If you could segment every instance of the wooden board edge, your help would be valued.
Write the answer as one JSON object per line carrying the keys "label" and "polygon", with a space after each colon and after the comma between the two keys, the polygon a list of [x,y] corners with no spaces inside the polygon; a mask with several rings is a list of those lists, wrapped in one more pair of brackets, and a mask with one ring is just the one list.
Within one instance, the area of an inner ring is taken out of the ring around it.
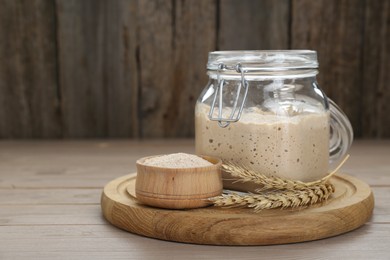
{"label": "wooden board edge", "polygon": [[[278,234],[273,233],[272,236],[261,236],[256,239],[250,236],[246,239],[226,239],[226,230],[218,234],[211,235],[206,232],[202,234],[192,231],[190,227],[186,227],[185,221],[182,227],[190,235],[185,237],[175,234],[164,229],[159,229],[156,220],[163,219],[171,214],[169,210],[149,208],[140,206],[139,208],[132,208],[124,203],[113,201],[112,196],[103,192],[102,197],[102,208],[104,216],[111,224],[129,232],[148,237],[178,242],[198,244],[221,245],[261,245],[284,244],[302,242],[322,239],[339,235],[357,229],[369,220],[372,214],[374,206],[374,197],[371,188],[369,194],[359,203],[345,207],[341,212],[336,210],[327,212],[329,219],[323,223],[317,223],[319,226],[324,225],[332,219],[340,224],[320,233],[316,230],[312,236],[308,235],[303,239],[301,235],[289,236],[282,232]],[[208,230],[211,230],[215,224],[220,226],[225,221],[229,221],[242,222],[242,218],[233,214],[226,214],[224,221],[217,217],[212,217],[208,216]],[[205,223],[205,216],[191,216],[191,211],[186,211],[177,212],[177,218],[181,218],[192,217],[191,223]],[[307,228],[313,228],[310,222],[322,213],[311,212],[308,216],[303,217],[299,216],[300,220],[309,224]],[[139,217],[140,211],[146,217],[141,221],[150,221],[140,229],[138,225],[131,224],[131,220],[140,221]],[[120,183],[135,174],[131,174],[119,178],[111,182]],[[258,230],[252,228],[249,224],[243,226],[249,233]],[[257,225],[261,228],[267,228],[268,223],[251,223]],[[350,179],[357,180],[363,185],[369,186],[363,182],[355,178],[351,177]],[[346,213],[350,218],[345,219]],[[360,214],[351,214],[351,212],[356,212]],[[283,221],[290,221],[287,218]],[[126,216],[125,220],[122,216]]]}

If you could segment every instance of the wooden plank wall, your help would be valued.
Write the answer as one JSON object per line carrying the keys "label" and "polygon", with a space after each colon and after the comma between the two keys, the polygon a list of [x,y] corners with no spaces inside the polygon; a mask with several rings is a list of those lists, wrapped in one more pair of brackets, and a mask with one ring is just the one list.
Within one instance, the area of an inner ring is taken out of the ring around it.
{"label": "wooden plank wall", "polygon": [[120,137],[148,138],[155,137],[189,137],[194,135],[193,110],[196,99],[207,82],[205,71],[208,51],[217,50],[262,49],[315,49],[319,52],[320,69],[319,82],[327,94],[338,103],[351,119],[357,138],[389,138],[390,132],[390,1],[346,0],[244,0],[240,1],[228,0],[82,0],[0,0],[0,138],[75,138]]}

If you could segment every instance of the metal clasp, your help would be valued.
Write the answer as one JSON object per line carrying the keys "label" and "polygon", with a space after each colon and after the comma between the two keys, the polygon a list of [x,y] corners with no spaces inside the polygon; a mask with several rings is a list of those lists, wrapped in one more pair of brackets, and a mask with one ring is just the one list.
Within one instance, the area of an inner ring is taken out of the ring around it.
{"label": "metal clasp", "polygon": [[[240,120],[244,105],[247,97],[249,83],[245,79],[245,70],[239,62],[236,66],[230,68],[223,64],[219,64],[217,74],[217,86],[211,106],[210,111],[208,116],[210,120],[214,121],[218,121],[218,125],[223,128],[227,127],[230,123],[239,121]],[[232,109],[230,113],[229,117],[225,118],[223,116],[223,89],[225,84],[225,80],[220,77],[221,72],[225,70],[230,70],[234,69],[237,72],[241,74],[241,81],[237,89],[236,95]],[[239,106],[238,111],[237,110],[238,105],[238,101],[240,97],[242,87],[244,90],[244,94],[242,102]],[[216,104],[218,98],[218,116],[216,117],[214,116],[214,112]]]}

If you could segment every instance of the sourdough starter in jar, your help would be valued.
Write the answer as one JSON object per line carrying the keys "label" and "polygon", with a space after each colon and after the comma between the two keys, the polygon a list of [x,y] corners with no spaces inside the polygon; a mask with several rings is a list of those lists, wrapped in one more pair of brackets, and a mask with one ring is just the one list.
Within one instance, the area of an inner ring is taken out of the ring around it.
{"label": "sourdough starter in jar", "polygon": [[227,128],[221,128],[216,121],[212,121],[207,117],[210,110],[208,105],[197,103],[195,115],[196,139],[196,153],[199,154],[219,157],[224,160],[247,166],[257,172],[268,175],[278,176],[283,178],[303,181],[307,182],[317,180],[327,175],[329,163],[329,113],[320,111],[315,113],[300,114],[292,116],[280,116],[264,112],[258,108],[246,109],[238,122],[232,123]]}

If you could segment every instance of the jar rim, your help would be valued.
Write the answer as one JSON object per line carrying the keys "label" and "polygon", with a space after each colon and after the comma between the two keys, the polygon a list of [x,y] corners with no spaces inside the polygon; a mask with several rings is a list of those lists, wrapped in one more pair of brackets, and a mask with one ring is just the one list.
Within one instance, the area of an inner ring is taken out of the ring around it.
{"label": "jar rim", "polygon": [[209,53],[207,67],[208,70],[236,70],[238,73],[240,69],[246,72],[267,71],[277,71],[293,69],[318,69],[317,52],[313,50],[242,50],[240,51],[234,50],[232,51],[214,51]]}

